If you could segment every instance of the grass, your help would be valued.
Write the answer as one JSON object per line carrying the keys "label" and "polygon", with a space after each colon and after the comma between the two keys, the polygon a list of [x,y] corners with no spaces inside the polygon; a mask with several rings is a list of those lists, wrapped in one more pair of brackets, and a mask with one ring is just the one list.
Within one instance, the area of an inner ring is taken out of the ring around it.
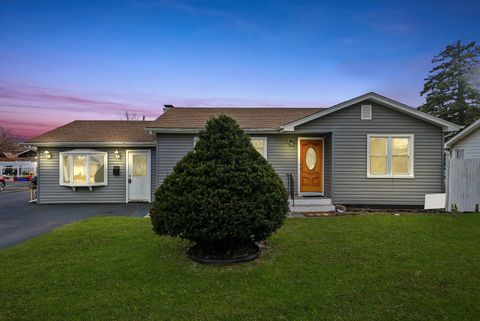
{"label": "grass", "polygon": [[375,215],[311,219],[290,219],[281,230],[269,240],[269,247],[259,261],[230,267],[201,266],[187,259],[183,253],[188,246],[187,242],[172,238],[155,236],[151,231],[148,220],[122,217],[96,218],[65,226],[53,232],[0,252],[0,320],[299,320],[478,320],[480,313],[480,215],[392,216]]}

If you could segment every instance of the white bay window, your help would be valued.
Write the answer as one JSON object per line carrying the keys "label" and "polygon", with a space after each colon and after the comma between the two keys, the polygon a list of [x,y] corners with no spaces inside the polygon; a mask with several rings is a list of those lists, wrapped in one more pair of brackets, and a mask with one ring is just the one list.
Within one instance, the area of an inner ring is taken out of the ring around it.
{"label": "white bay window", "polygon": [[370,134],[366,136],[368,141],[367,152],[367,177],[372,178],[413,178],[414,176],[413,170],[414,148],[414,136],[411,134],[392,134],[384,135]]}
{"label": "white bay window", "polygon": [[65,152],[60,152],[60,162],[59,166],[60,172],[60,185],[72,187],[80,187],[107,186],[108,169],[108,153],[99,151],[79,149]]}

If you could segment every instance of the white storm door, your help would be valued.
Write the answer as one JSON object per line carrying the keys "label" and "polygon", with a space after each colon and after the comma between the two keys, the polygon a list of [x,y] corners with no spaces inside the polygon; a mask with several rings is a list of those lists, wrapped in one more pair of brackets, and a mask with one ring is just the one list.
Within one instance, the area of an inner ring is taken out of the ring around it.
{"label": "white storm door", "polygon": [[151,178],[150,163],[150,150],[144,151],[127,151],[128,162],[127,183],[128,201],[150,201]]}

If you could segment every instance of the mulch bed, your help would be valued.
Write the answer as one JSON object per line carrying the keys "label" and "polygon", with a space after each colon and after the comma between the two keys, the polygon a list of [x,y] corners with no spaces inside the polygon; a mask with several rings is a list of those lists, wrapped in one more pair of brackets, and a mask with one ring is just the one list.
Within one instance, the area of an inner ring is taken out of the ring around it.
{"label": "mulch bed", "polygon": [[405,215],[414,214],[418,215],[419,214],[427,214],[444,213],[446,210],[427,210],[416,208],[409,208],[405,209],[399,208],[370,208],[352,207],[348,207],[348,208],[345,214],[349,215],[353,215],[373,213],[394,214],[400,214]]}
{"label": "mulch bed", "polygon": [[339,215],[335,212],[305,212],[302,214],[306,217],[327,217],[335,216]]}
{"label": "mulch bed", "polygon": [[212,252],[208,249],[201,248],[198,244],[195,244],[187,250],[187,255],[193,260],[199,263],[210,265],[229,265],[233,264],[246,262],[258,259],[261,253],[261,247],[254,243],[249,245],[241,248],[236,249],[230,253],[226,254],[220,254]]}

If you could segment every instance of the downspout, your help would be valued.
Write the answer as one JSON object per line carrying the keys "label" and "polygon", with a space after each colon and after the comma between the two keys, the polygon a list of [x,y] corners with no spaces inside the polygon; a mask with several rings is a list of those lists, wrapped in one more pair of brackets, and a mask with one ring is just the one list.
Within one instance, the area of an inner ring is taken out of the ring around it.
{"label": "downspout", "polygon": [[[151,199],[153,199],[152,197],[159,186],[159,177],[158,173],[159,171],[158,167],[159,161],[158,162],[159,157],[158,152],[158,147],[157,134],[155,133],[151,130],[148,131],[149,135],[154,136],[155,146],[154,150],[155,158],[155,176],[154,187],[155,185],[154,191],[152,191]],[[152,179],[153,181],[153,176]]]}
{"label": "downspout", "polygon": [[335,138],[334,140],[335,135],[335,131],[332,131],[331,134],[331,200],[332,204],[335,204]]}
{"label": "downspout", "polygon": [[442,174],[441,179],[442,177],[441,192],[444,193],[445,193],[446,189],[446,183],[448,179],[447,175],[448,173],[446,169],[446,164],[445,160],[446,156],[445,143],[445,134],[442,130],[442,141],[441,139],[442,145],[441,152],[442,158],[441,156],[442,162]]}
{"label": "downspout", "polygon": [[40,184],[41,176],[40,178],[41,166],[41,150],[38,146],[37,148],[37,185],[36,196],[37,200],[37,204],[40,204]]}

